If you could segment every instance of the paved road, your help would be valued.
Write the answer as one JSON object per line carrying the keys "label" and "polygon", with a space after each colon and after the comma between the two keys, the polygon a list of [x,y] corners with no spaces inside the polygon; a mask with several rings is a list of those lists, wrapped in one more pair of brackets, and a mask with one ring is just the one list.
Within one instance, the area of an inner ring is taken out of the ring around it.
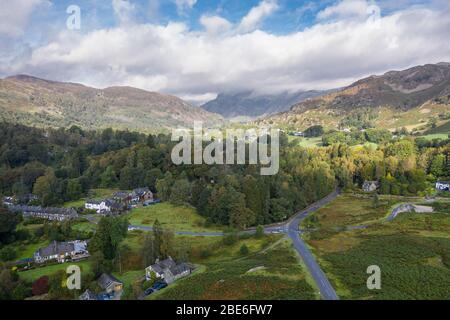
{"label": "paved road", "polygon": [[337,189],[336,191],[302,211],[295,215],[287,225],[288,230],[287,231],[289,236],[292,240],[295,248],[299,253],[318,287],[320,291],[322,298],[326,300],[337,300],[339,299],[334,289],[307,246],[300,235],[299,228],[299,224],[312,213],[331,202],[339,195],[339,191]]}
{"label": "paved road", "polygon": [[[338,189],[326,197],[313,204],[306,209],[298,213],[288,221],[283,223],[265,226],[264,230],[266,234],[287,234],[292,240],[295,248],[302,258],[318,287],[322,298],[326,300],[337,300],[339,299],[334,289],[307,246],[300,235],[299,224],[312,213],[331,202],[341,193]],[[225,234],[222,232],[200,232],[178,231],[174,233],[180,235],[214,237],[219,237]],[[152,231],[152,227],[132,225],[130,225],[128,230],[133,230]],[[249,234],[255,233],[255,228],[240,232]],[[92,219],[87,218],[92,222]]]}

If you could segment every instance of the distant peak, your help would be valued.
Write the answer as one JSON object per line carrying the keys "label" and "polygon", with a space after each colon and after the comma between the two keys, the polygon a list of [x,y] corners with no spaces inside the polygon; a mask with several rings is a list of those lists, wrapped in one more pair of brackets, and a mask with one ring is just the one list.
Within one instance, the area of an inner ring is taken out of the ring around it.
{"label": "distant peak", "polygon": [[8,77],[5,79],[12,80],[29,81],[38,81],[53,82],[48,80],[47,80],[29,75],[25,74],[18,74],[20,75],[16,75]]}

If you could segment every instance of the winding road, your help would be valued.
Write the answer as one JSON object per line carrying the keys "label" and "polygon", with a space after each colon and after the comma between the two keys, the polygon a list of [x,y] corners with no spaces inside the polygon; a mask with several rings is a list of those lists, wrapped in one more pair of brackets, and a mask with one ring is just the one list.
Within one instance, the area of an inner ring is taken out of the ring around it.
{"label": "winding road", "polygon": [[340,191],[336,189],[333,193],[315,203],[306,209],[296,214],[287,225],[287,232],[292,241],[295,248],[299,253],[318,287],[321,295],[324,300],[340,300],[336,292],[304,241],[301,237],[301,233],[299,230],[299,224],[312,213],[331,202],[339,196]]}
{"label": "winding road", "polygon": [[[318,201],[307,208],[299,212],[284,223],[267,226],[265,226],[264,230],[266,234],[287,234],[291,239],[295,248],[303,260],[319,289],[321,295],[324,300],[340,300],[325,274],[315,259],[313,255],[301,237],[301,232],[299,229],[299,224],[311,214],[331,202],[339,196],[341,190],[337,189],[336,190],[324,198]],[[199,232],[179,231],[174,234],[179,235],[213,237],[219,237],[225,234],[222,232]],[[128,230],[133,230],[152,231],[152,227],[144,226],[130,225]],[[255,233],[255,228],[241,232],[244,233]]]}

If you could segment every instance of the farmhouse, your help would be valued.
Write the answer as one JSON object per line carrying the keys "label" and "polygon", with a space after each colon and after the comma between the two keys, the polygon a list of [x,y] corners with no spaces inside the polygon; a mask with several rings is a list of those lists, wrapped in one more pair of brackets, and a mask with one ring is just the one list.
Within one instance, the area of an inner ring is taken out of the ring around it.
{"label": "farmhouse", "polygon": [[74,219],[78,217],[77,212],[72,208],[43,208],[39,206],[14,205],[13,205],[9,205],[8,207],[10,211],[15,212],[21,212],[24,218],[29,218],[31,217],[36,218],[40,218],[52,221],[61,221]]}
{"label": "farmhouse", "polygon": [[113,276],[109,274],[104,273],[98,278],[97,282],[102,289],[107,293],[109,294],[114,293],[114,294],[119,293],[123,290],[123,283],[119,280]]}
{"label": "farmhouse", "polygon": [[146,279],[150,281],[152,272],[155,273],[156,277],[162,279],[169,284],[175,281],[180,278],[184,277],[190,274],[191,270],[189,266],[185,263],[176,264],[176,263],[170,256],[168,259],[161,261],[157,260],[154,264],[146,268]]}
{"label": "farmhouse", "polygon": [[131,200],[133,203],[137,203],[142,202],[153,200],[153,193],[148,189],[150,188],[137,188],[136,190],[135,188],[131,194]]}
{"label": "farmhouse", "polygon": [[436,190],[441,191],[450,191],[450,182],[438,181],[436,184]]}
{"label": "farmhouse", "polygon": [[366,192],[373,192],[377,190],[380,186],[379,182],[377,181],[365,181],[362,187],[363,191]]}
{"label": "farmhouse", "polygon": [[63,263],[69,260],[71,261],[83,259],[89,257],[89,253],[87,249],[87,245],[86,241],[82,241],[62,242],[53,241],[48,247],[41,248],[34,253],[34,261],[37,263],[43,263],[49,261],[55,260],[59,262],[59,263]]}

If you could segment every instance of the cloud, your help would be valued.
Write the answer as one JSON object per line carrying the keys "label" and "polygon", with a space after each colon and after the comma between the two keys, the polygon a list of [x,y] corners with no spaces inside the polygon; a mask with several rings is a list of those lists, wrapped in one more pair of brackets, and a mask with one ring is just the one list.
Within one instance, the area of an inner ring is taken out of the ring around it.
{"label": "cloud", "polygon": [[227,20],[219,16],[215,15],[214,16],[202,15],[200,19],[200,22],[207,32],[208,33],[212,35],[217,34],[228,31],[232,28],[233,25]]}
{"label": "cloud", "polygon": [[374,1],[358,0],[343,0],[332,6],[326,8],[318,13],[317,17],[319,20],[334,19],[362,18],[367,17],[371,12],[374,7]]}
{"label": "cloud", "polygon": [[17,37],[22,35],[28,23],[30,17],[33,11],[39,6],[43,4],[51,4],[45,0],[16,0],[12,1],[6,0],[0,0],[0,5],[2,9],[0,11],[0,35],[5,35],[9,37]]}
{"label": "cloud", "polygon": [[112,0],[112,4],[114,12],[116,16],[121,24],[127,24],[132,22],[133,20],[133,14],[135,10],[135,8],[134,4],[133,4],[127,0]]}
{"label": "cloud", "polygon": [[130,85],[149,90],[170,93],[186,97],[193,101],[221,92],[232,92],[250,90],[265,92],[278,92],[289,90],[334,88],[346,85],[359,78],[393,69],[400,69],[415,65],[450,60],[450,43],[447,39],[450,28],[450,11],[448,6],[444,9],[417,7],[400,10],[388,15],[384,15],[377,20],[354,18],[323,21],[301,31],[283,35],[275,35],[262,30],[240,33],[235,31],[236,26],[232,26],[229,32],[215,32],[229,27],[225,19],[217,16],[206,16],[201,20],[205,31],[192,30],[184,23],[170,23],[162,25],[156,23],[119,25],[112,28],[96,30],[83,34],[64,31],[47,43],[29,48],[20,55],[16,55],[4,61],[15,63],[0,63],[0,74],[28,73],[49,79],[78,82],[97,87],[116,85]]}
{"label": "cloud", "polygon": [[247,32],[255,30],[259,25],[264,18],[270,15],[279,8],[276,0],[264,0],[257,6],[251,9],[249,13],[243,18],[238,29],[242,32]]}
{"label": "cloud", "polygon": [[188,10],[193,8],[197,2],[197,0],[173,0],[177,8],[179,14],[183,14]]}

